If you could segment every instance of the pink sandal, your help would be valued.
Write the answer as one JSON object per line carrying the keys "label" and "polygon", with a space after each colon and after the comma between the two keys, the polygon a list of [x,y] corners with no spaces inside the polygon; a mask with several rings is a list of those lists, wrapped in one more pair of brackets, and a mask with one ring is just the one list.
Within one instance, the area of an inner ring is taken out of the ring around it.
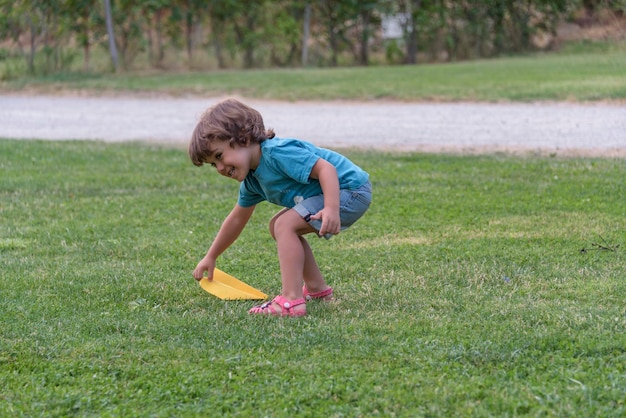
{"label": "pink sandal", "polygon": [[306,301],[309,301],[315,299],[332,300],[333,290],[331,286],[327,289],[323,291],[315,293],[310,293],[306,286],[303,286],[303,296]]}
{"label": "pink sandal", "polygon": [[[297,317],[306,315],[306,301],[302,298],[291,301],[280,295],[278,295],[271,301],[266,302],[249,310],[249,314],[260,314],[265,315]],[[300,305],[304,305],[304,310],[300,311],[295,311],[292,309]],[[274,303],[280,306],[280,310],[277,310],[272,304]]]}

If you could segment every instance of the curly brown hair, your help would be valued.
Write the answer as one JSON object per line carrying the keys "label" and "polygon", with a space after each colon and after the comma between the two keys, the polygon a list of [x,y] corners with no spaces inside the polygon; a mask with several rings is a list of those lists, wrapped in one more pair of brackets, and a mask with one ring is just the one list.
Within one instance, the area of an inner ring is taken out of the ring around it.
{"label": "curly brown hair", "polygon": [[236,145],[244,147],[260,143],[275,136],[273,129],[265,129],[261,114],[256,110],[234,99],[227,99],[209,108],[204,112],[194,130],[188,149],[190,158],[194,165],[201,166],[212,156],[215,150],[211,146],[214,141],[227,141],[232,149]]}

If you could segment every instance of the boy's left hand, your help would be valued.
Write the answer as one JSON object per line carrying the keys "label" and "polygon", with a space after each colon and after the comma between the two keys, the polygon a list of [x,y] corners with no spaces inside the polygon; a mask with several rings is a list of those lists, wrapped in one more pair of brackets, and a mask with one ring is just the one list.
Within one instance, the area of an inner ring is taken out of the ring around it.
{"label": "boy's left hand", "polygon": [[319,235],[323,236],[327,234],[332,234],[334,235],[339,234],[341,226],[339,211],[337,210],[333,210],[328,208],[324,208],[316,214],[311,216],[311,219],[317,220],[321,220],[322,224],[319,231]]}

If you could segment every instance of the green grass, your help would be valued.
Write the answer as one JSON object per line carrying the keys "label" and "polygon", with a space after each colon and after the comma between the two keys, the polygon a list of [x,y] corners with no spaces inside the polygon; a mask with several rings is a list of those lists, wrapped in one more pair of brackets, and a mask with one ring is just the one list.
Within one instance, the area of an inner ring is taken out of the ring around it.
{"label": "green grass", "polygon": [[[203,292],[190,275],[236,198],[236,183],[190,164],[182,150],[143,145],[0,140],[0,268],[2,327],[0,339],[0,416],[495,416],[622,416],[626,415],[626,205],[626,163],[617,159],[433,155],[346,151],[347,155],[371,173],[375,200],[368,214],[350,230],[329,241],[311,240],[326,279],[336,288],[337,302],[309,304],[305,319],[252,318],[246,313],[252,302],[223,302]],[[266,224],[277,208],[264,203],[238,241],[217,263],[221,268],[272,295],[281,289],[275,251]]]}
{"label": "green grass", "polygon": [[23,78],[1,84],[0,91],[39,91],[52,92],[68,90],[94,92],[145,92],[178,95],[204,95],[208,96],[237,95],[257,98],[287,100],[360,100],[387,99],[413,101],[420,100],[436,100],[453,101],[462,100],[497,101],[574,100],[579,101],[626,100],[626,44],[612,44],[604,48],[584,46],[571,47],[562,53],[541,54],[519,57],[445,64],[361,67],[326,69],[301,69],[234,71],[219,71],[200,73],[176,73],[101,75],[95,74],[66,74],[35,78]]}

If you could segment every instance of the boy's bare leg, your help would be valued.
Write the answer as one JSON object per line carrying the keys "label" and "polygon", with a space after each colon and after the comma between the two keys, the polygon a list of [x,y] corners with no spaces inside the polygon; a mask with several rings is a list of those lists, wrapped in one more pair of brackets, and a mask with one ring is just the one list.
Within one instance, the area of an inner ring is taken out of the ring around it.
{"label": "boy's bare leg", "polygon": [[305,265],[310,264],[306,262],[307,254],[300,235],[314,231],[308,223],[302,219],[298,213],[292,210],[282,211],[273,218],[270,227],[273,236],[276,241],[278,256],[280,265],[282,284],[282,296],[290,300],[302,298],[302,284],[304,277]]}
{"label": "boy's bare leg", "polygon": [[273,217],[270,223],[270,230],[272,237],[276,240],[283,287],[282,295],[288,299],[302,298],[302,281],[306,283],[308,291],[315,293],[328,289],[308,242],[302,235],[316,231],[293,210],[284,209]]}
{"label": "boy's bare leg", "polygon": [[303,279],[307,288],[310,293],[317,293],[325,290],[329,287],[324,280],[309,243],[303,236],[299,236],[300,240],[302,244],[305,255],[304,269],[303,272]]}

